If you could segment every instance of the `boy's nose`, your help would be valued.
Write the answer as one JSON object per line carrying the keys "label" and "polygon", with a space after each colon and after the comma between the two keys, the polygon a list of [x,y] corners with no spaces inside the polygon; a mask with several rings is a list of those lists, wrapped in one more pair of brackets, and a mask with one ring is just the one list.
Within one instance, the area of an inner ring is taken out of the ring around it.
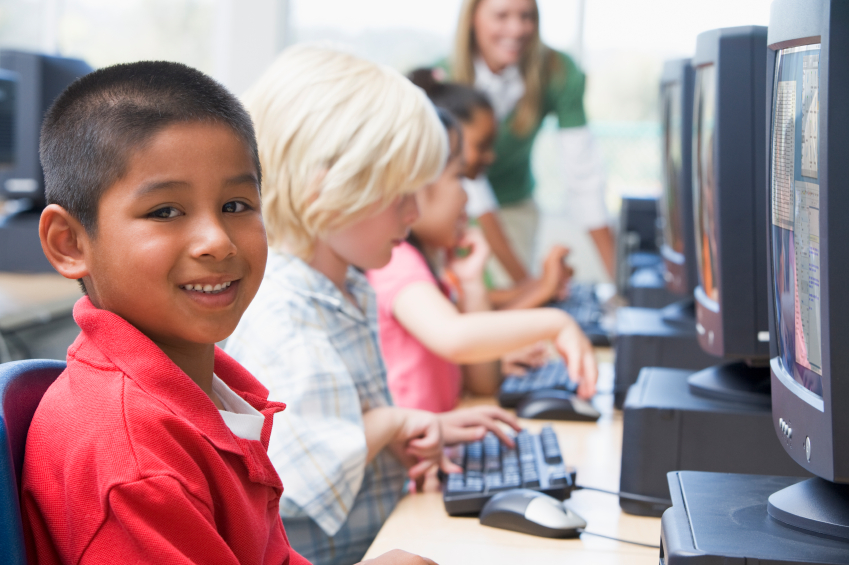
{"label": "boy's nose", "polygon": [[199,222],[193,229],[195,237],[195,245],[193,251],[194,257],[209,257],[216,260],[220,260],[236,253],[236,247],[230,235],[221,221],[209,218]]}

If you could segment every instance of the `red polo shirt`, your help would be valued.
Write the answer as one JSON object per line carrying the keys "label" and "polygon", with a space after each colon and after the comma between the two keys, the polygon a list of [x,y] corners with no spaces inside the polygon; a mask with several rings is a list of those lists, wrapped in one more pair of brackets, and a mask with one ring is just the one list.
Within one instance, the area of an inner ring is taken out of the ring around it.
{"label": "red polo shirt", "polygon": [[47,391],[36,412],[28,435],[22,481],[22,506],[29,563],[130,563],[301,564],[307,561],[290,548],[277,509],[283,487],[266,453],[273,415],[286,406],[267,401],[268,391],[234,360],[217,348],[215,354],[215,372],[228,386],[266,417],[260,441],[245,440],[233,435],[209,397],[149,339],[118,315],[94,307],[86,296],[77,303],[73,316],[83,331],[68,351],[68,367]]}

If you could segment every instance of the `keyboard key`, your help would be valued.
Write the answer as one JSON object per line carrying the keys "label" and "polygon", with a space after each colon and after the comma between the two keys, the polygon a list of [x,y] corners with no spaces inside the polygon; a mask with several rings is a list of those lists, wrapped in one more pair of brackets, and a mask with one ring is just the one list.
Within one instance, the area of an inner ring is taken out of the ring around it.
{"label": "keyboard key", "polygon": [[555,433],[551,427],[544,427],[541,432],[541,440],[545,462],[549,464],[562,463],[562,455],[560,451],[559,444]]}
{"label": "keyboard key", "polygon": [[453,494],[472,493],[482,492],[482,482],[478,480],[476,481],[470,481],[464,482],[462,474],[459,473],[450,475],[446,484],[446,492]]}
{"label": "keyboard key", "polygon": [[466,469],[467,473],[472,472],[479,473],[483,473],[483,447],[480,441],[468,444],[466,450]]}
{"label": "keyboard key", "polygon": [[540,487],[540,481],[538,475],[535,474],[531,475],[524,476],[522,486],[525,488],[535,488]]}
{"label": "keyboard key", "polygon": [[484,488],[484,482],[482,477],[471,477],[467,476],[465,484],[466,490],[468,492],[482,492]]}

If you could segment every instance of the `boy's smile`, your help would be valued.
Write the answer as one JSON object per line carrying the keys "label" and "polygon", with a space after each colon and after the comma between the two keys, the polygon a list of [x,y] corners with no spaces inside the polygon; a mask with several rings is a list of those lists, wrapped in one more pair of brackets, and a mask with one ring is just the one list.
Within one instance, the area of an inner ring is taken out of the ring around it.
{"label": "boy's smile", "polygon": [[105,191],[99,204],[96,234],[87,239],[85,284],[93,304],[122,316],[164,349],[199,344],[211,344],[226,338],[233,330],[259,287],[265,267],[267,245],[261,216],[258,177],[247,146],[228,126],[204,123],[188,123],[169,126],[132,154],[125,175]]}

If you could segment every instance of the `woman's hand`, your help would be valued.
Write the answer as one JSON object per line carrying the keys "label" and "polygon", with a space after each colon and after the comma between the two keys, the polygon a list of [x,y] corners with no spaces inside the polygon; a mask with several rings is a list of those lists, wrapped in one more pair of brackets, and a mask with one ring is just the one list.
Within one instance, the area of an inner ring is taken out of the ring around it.
{"label": "woman's hand", "polygon": [[541,367],[548,361],[550,352],[546,342],[539,342],[511,352],[505,355],[501,359],[501,373],[505,376],[514,376],[521,377],[525,376],[530,369],[535,369]]}
{"label": "woman's hand", "polygon": [[481,440],[490,430],[506,445],[513,447],[514,443],[510,436],[505,433],[499,423],[506,424],[517,432],[521,430],[516,416],[496,406],[483,405],[469,408],[458,409],[438,415],[442,425],[444,442],[447,446]]}
{"label": "woman's hand", "polygon": [[588,400],[595,394],[598,371],[594,351],[591,343],[578,324],[568,315],[568,321],[558,334],[554,342],[555,346],[566,362],[570,378],[578,383],[577,395],[583,399]]}

